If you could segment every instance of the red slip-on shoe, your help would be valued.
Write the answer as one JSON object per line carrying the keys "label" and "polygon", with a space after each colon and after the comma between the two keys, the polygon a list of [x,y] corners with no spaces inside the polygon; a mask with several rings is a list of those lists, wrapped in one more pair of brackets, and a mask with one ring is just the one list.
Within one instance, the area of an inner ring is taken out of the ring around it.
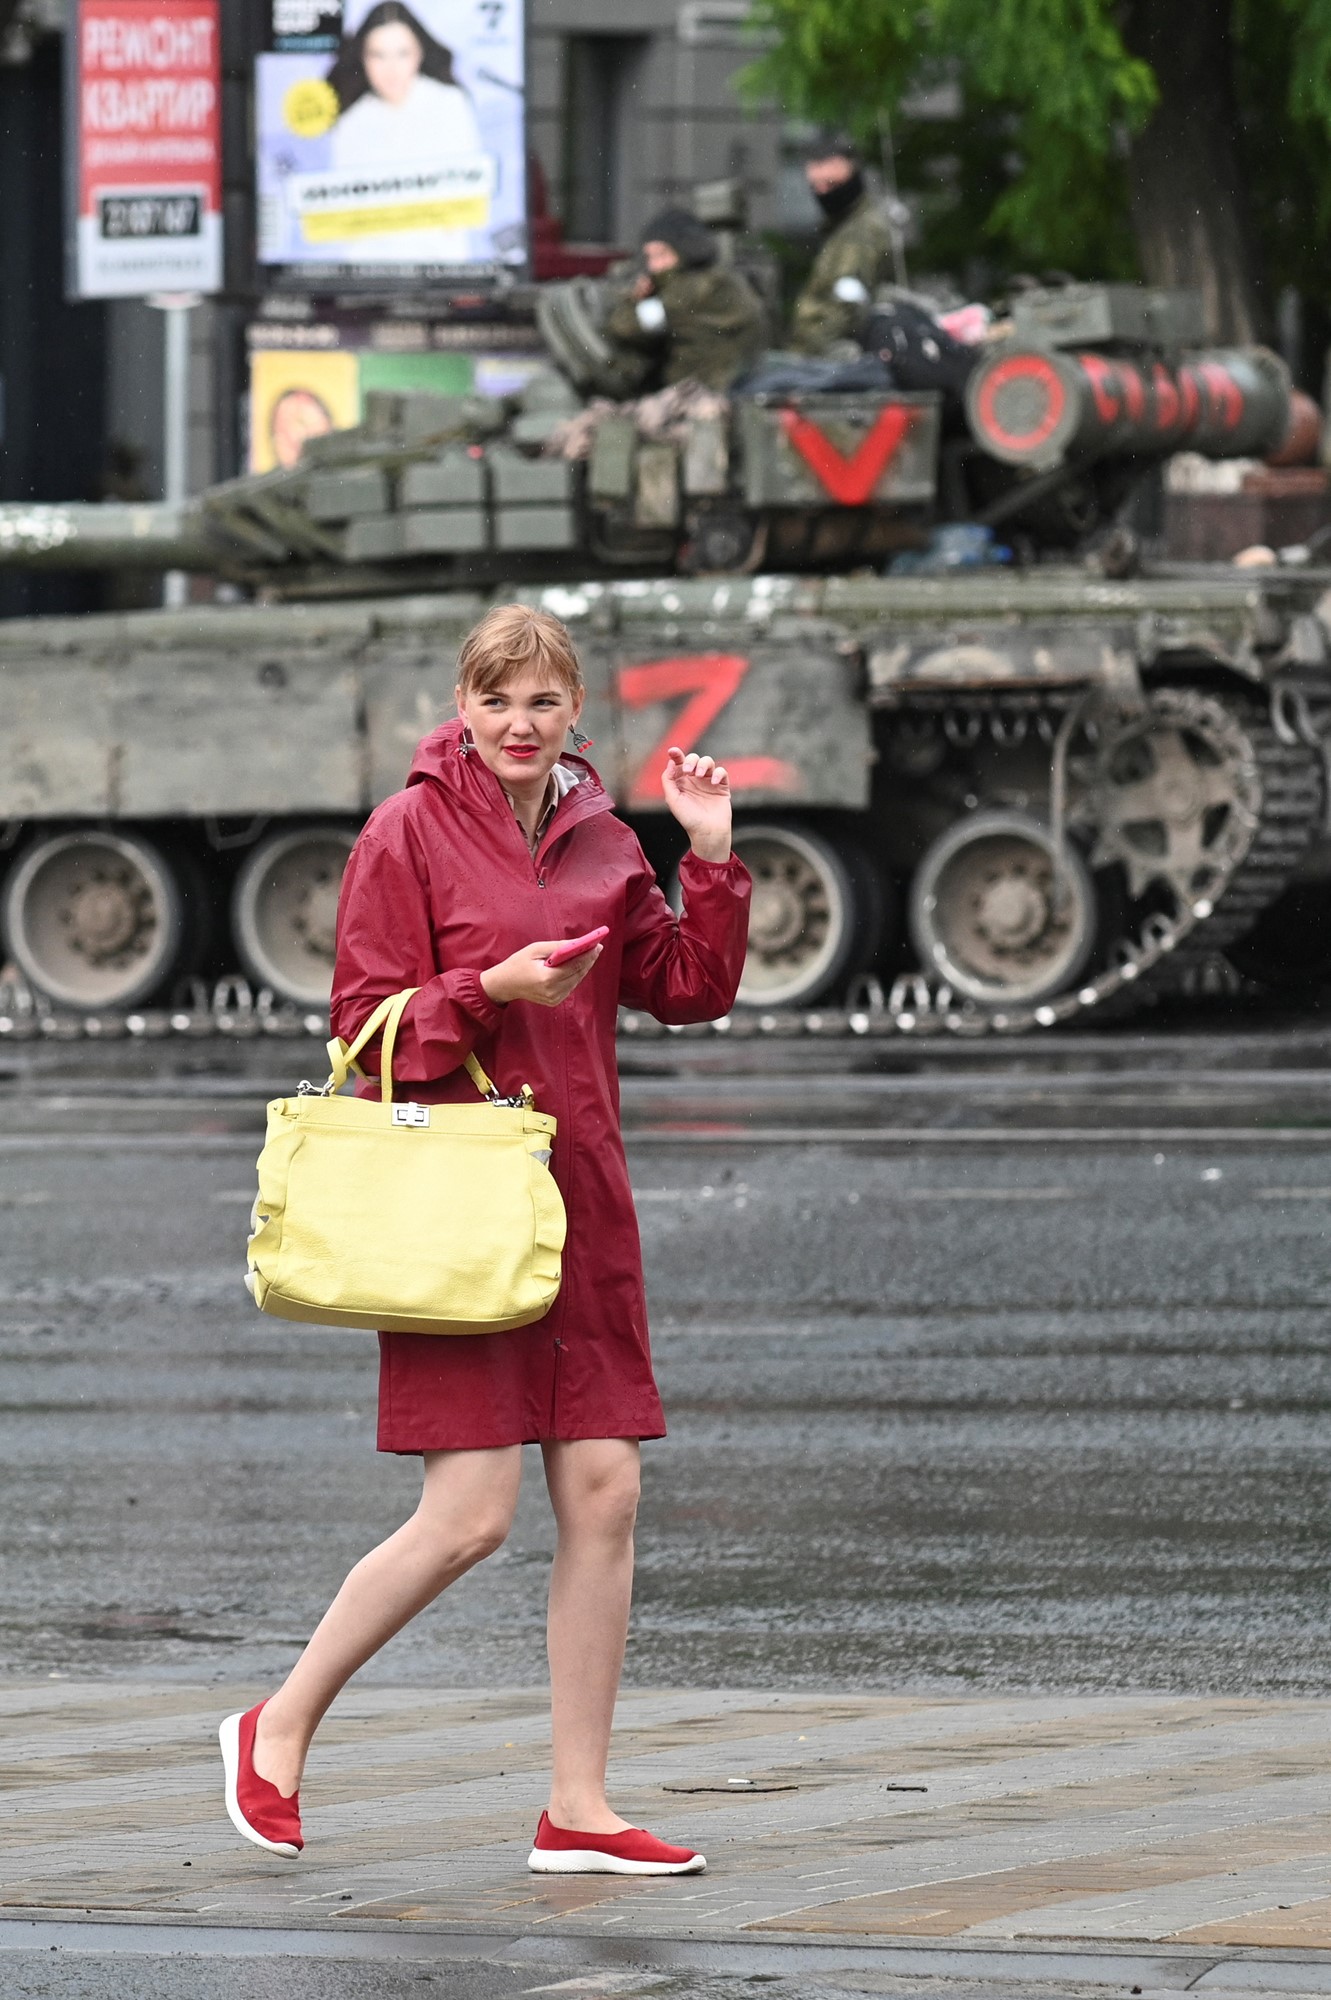
{"label": "red slip-on shoe", "polygon": [[630,1829],[610,1836],[558,1828],[543,1811],[527,1866],[534,1871],[554,1873],[600,1873],[630,1875],[672,1875],[704,1872],[707,1864],[703,1855],[683,1847],[667,1844],[642,1829]]}
{"label": "red slip-on shoe", "polygon": [[219,1736],[225,1775],[225,1804],[231,1823],[244,1838],[267,1851],[286,1856],[296,1856],[303,1848],[298,1792],[287,1798],[254,1771],[253,1752],[257,1721],[263,1702],[248,1711],[227,1716],[220,1725]]}

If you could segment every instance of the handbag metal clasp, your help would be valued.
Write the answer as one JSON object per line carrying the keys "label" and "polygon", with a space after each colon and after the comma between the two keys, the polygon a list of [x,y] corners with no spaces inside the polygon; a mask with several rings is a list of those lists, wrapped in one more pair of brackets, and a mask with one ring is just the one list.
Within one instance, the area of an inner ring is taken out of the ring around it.
{"label": "handbag metal clasp", "polygon": [[491,1091],[486,1100],[491,1105],[497,1108],[531,1109],[534,1105],[534,1095],[529,1085],[524,1084],[519,1093],[511,1095],[503,1095],[496,1089]]}
{"label": "handbag metal clasp", "polygon": [[391,1107],[391,1122],[394,1126],[413,1128],[427,1128],[430,1123],[430,1107],[416,1102],[394,1103]]}

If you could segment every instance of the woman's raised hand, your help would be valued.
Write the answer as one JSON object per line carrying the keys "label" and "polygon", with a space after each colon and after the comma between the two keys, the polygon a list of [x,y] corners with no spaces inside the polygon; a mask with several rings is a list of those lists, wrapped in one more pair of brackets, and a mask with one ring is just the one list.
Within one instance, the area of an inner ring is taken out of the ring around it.
{"label": "woman's raised hand", "polygon": [[480,983],[490,999],[501,1005],[518,999],[549,1007],[560,1005],[595,966],[603,946],[597,945],[575,959],[552,969],[545,961],[560,941],[546,940],[529,944],[480,974]]}
{"label": "woman's raised hand", "polygon": [[663,774],[663,788],[670,811],[689,835],[692,851],[705,860],[726,861],[731,853],[731,798],[727,772],[710,757],[685,752],[673,745],[667,752],[668,761]]}

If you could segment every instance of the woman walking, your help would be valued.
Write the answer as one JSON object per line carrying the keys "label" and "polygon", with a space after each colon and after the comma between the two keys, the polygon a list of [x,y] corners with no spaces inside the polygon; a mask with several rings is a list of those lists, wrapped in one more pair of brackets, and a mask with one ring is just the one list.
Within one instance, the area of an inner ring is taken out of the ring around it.
{"label": "woman walking", "polygon": [[[528,1863],[544,1872],[681,1873],[703,1869],[703,1856],[626,1825],[605,1798],[606,1763],[630,1607],[640,1442],[666,1430],[650,1362],[639,1243],[618,1118],[615,1028],[621,1002],[676,1024],[718,1017],[732,1005],[745,954],[749,875],[730,850],[731,810],[727,775],[708,758],[669,751],[663,791],[691,844],[680,871],[685,913],[675,919],[638,844],[588,763],[564,750],[586,693],[569,633],[553,616],[511,604],[493,609],[463,642],[457,689],[458,716],[421,743],[406,787],[374,812],[353,851],[341,893],[332,1012],[334,1031],[348,1040],[385,996],[418,985],[401,1024],[392,1069],[419,1102],[475,1100],[462,1064],[473,1051],[503,1092],[531,1083],[538,1106],[559,1120],[552,1165],[569,1217],[560,1295],[544,1319],[511,1331],[470,1337],[380,1333],[379,1450],[424,1457],[423,1497],[410,1520],[353,1568],[287,1680],[269,1700],[221,1725],[229,1815],[243,1836],[278,1854],[301,1851],[298,1785],[315,1728],[347,1680],[426,1605],[505,1540],[517,1504],[523,1443],[539,1443],[558,1533],[547,1614],[553,1745],[551,1792]],[[558,966],[548,962],[555,943],[604,927],[605,942]]]}

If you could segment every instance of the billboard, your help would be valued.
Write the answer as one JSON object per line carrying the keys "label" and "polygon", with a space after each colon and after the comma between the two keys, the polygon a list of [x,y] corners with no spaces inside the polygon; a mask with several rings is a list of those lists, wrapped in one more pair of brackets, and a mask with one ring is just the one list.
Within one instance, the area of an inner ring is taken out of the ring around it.
{"label": "billboard", "polygon": [[367,320],[362,313],[347,312],[297,324],[254,323],[248,331],[250,373],[248,467],[254,473],[296,467],[307,440],[361,422],[365,397],[373,392],[503,396],[516,393],[547,363],[534,329],[473,322],[457,324]]}
{"label": "billboard", "polygon": [[217,291],[222,281],[219,0],[78,0],[74,33],[68,37],[68,98],[72,209],[70,291],[75,297],[96,298]]}
{"label": "billboard", "polygon": [[259,265],[317,290],[331,279],[408,283],[434,277],[477,276],[526,262],[526,227],[523,0],[343,0],[266,0],[267,34],[255,77]]}

